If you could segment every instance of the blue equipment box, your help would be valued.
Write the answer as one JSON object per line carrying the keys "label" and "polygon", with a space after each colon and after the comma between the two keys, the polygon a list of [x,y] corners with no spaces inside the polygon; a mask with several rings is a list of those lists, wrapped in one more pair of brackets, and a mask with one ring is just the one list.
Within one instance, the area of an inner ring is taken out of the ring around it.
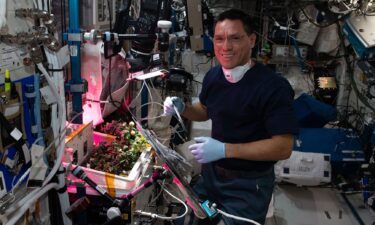
{"label": "blue equipment box", "polygon": [[358,134],[352,130],[348,129],[338,128],[301,128],[299,135],[295,135],[295,141],[293,150],[297,151],[330,154],[331,156],[331,161],[332,169],[338,171],[336,170],[344,171],[358,168],[361,164],[365,162],[365,155],[363,149],[363,145]]}
{"label": "blue equipment box", "polygon": [[[355,51],[359,58],[362,59],[369,59],[375,56],[375,47],[371,46],[366,47],[362,40],[361,41],[359,36],[353,30],[350,26],[354,26],[349,24],[351,22],[347,20],[346,20],[343,26],[343,32]],[[366,29],[371,29],[370,27],[366,27]]]}

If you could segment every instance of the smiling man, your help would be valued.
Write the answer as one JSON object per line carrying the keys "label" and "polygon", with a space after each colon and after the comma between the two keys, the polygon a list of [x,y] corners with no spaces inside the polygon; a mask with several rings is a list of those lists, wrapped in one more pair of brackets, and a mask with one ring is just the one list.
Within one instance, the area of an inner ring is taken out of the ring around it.
{"label": "smiling man", "polygon": [[[175,112],[174,107],[186,118],[197,121],[212,120],[212,128],[211,137],[195,137],[196,143],[188,147],[198,162],[202,163],[202,175],[194,188],[202,200],[209,200],[217,204],[219,209],[234,215],[254,220],[261,224],[265,223],[265,218],[274,187],[274,163],[279,160],[287,159],[291,154],[293,143],[293,135],[299,131],[292,107],[294,92],[286,79],[276,74],[267,67],[250,59],[256,41],[256,37],[250,16],[239,10],[231,9],[220,14],[216,21],[214,35],[214,43],[215,55],[220,64],[208,71],[203,81],[202,90],[199,96],[199,102],[193,105],[187,105],[178,97],[167,97],[164,103],[164,112],[172,116]],[[217,224],[221,218],[228,225],[240,225],[249,223],[224,217],[217,217],[213,220],[199,221],[199,224]]]}

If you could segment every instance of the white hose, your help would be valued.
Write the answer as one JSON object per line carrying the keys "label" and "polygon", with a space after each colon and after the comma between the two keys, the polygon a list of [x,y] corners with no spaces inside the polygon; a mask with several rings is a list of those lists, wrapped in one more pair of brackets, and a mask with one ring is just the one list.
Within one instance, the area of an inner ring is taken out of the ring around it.
{"label": "white hose", "polygon": [[28,201],[20,207],[12,217],[6,224],[9,225],[14,225],[25,213],[38,199],[44,195],[49,191],[52,189],[56,189],[58,188],[58,184],[54,183],[50,183],[52,184],[49,184],[40,189],[38,189],[36,190],[40,190],[28,200],[30,201]]}
{"label": "white hose", "polygon": [[42,5],[43,7],[42,0],[38,0],[38,9],[42,9],[41,10],[43,9]]}
{"label": "white hose", "polygon": [[48,12],[48,7],[49,1],[48,0],[44,0],[44,9],[43,10]]}
{"label": "white hose", "polygon": [[184,213],[178,216],[169,217],[162,215],[157,214],[149,212],[142,211],[140,210],[136,210],[135,213],[140,215],[147,216],[153,218],[155,218],[163,220],[174,220],[179,219],[185,217],[185,216],[188,212],[188,207],[186,203],[180,199],[175,196],[167,190],[168,189],[163,188],[164,191],[173,198],[179,202],[183,205],[185,209]]}
{"label": "white hose", "polygon": [[0,0],[0,29],[4,26],[5,26],[7,22],[6,19],[6,8],[7,10],[6,0]]}
{"label": "white hose", "polygon": [[4,223],[2,219],[7,217],[7,215],[9,215],[15,211],[20,207],[26,204],[39,190],[40,189],[34,189],[34,190],[27,194],[26,196],[22,197],[22,199],[15,203],[10,206],[0,218],[4,225]]}
{"label": "white hose", "polygon": [[[57,102],[57,106],[58,108],[55,107],[52,113],[52,124],[51,125],[53,129],[55,138],[58,134],[60,129],[58,127],[59,123],[61,125],[59,126],[64,126],[63,122],[62,111],[63,105],[58,92],[54,81],[53,81],[48,73],[44,67],[43,64],[39,63],[40,64],[37,64],[38,69],[40,70],[46,79],[51,90],[53,95],[55,98]],[[57,114],[57,122],[53,117],[54,113],[55,114]],[[57,111],[58,109],[58,113]]]}
{"label": "white hose", "polygon": [[[53,79],[59,91],[58,93],[58,99],[61,103],[56,110],[55,104],[53,107],[53,111],[52,118],[54,118],[58,109],[58,121],[61,123],[52,123],[53,127],[55,142],[55,147],[57,148],[55,165],[43,183],[45,186],[49,181],[55,174],[59,170],[61,171],[57,176],[58,180],[59,188],[64,188],[65,184],[65,173],[63,173],[64,169],[61,164],[62,158],[64,154],[65,147],[65,143],[64,138],[66,131],[66,107],[62,104],[65,103],[64,75],[62,71],[57,71],[59,72],[55,72]],[[60,201],[61,207],[61,213],[63,218],[63,224],[69,225],[73,224],[71,220],[64,212],[69,208],[69,197],[66,191],[63,193],[59,193],[58,197]],[[55,53],[48,49],[45,50],[48,61],[53,67],[53,69],[61,69],[62,65],[59,64],[58,59]],[[45,7],[47,7],[48,1],[45,1]],[[57,32],[54,36],[57,37]]]}
{"label": "white hose", "polygon": [[[62,127],[63,125],[63,121],[65,121],[65,120],[62,116],[63,112],[62,114],[63,105],[61,101],[61,99],[57,91],[56,87],[45,68],[44,67],[40,62],[39,64],[37,64],[38,69],[42,72],[46,79],[51,89],[54,96],[57,100],[58,109],[58,122],[59,120]],[[57,154],[55,164],[54,166],[43,183],[43,186],[47,184],[52,178],[55,174],[59,167],[63,156],[64,150],[64,142],[62,142],[58,144],[57,150]]]}
{"label": "white hose", "polygon": [[63,123],[62,118],[61,110],[63,107],[62,102],[58,93],[56,86],[53,81],[44,67],[42,63],[38,63],[37,66],[38,68],[42,73],[46,79],[50,88],[51,88],[52,93],[56,99],[59,110],[58,117],[58,121],[60,122],[61,126],[63,126],[62,121]]}
{"label": "white hose", "polygon": [[250,223],[257,225],[261,225],[261,224],[253,220],[237,216],[227,213],[219,209],[217,209],[218,212],[224,216],[235,219],[236,220],[244,221]]}
{"label": "white hose", "polygon": [[[59,130],[60,130],[59,126],[63,126],[62,122],[64,122],[58,119],[58,109],[61,114],[60,107],[57,107],[57,105],[52,105],[51,108],[51,127],[53,132],[53,136],[56,137],[59,135]],[[53,65],[53,67],[51,68],[55,69],[55,65],[50,53],[47,48],[46,50],[45,48],[45,53],[48,63]],[[55,73],[54,76],[50,79],[52,80],[54,85],[56,85],[57,88],[59,88],[58,82],[57,81]],[[57,149],[58,145],[58,141],[55,142],[55,146]],[[58,98],[62,101],[60,102],[63,102],[62,99]],[[58,95],[59,97],[59,92]]]}
{"label": "white hose", "polygon": [[[55,141],[57,140],[59,143],[64,142],[64,138],[60,137],[63,136],[66,134],[66,130],[68,127],[68,125],[61,130],[60,136],[55,137],[55,138],[51,143],[51,144],[47,146],[44,150],[44,154],[46,154],[52,146]],[[24,172],[24,174],[20,177],[18,181],[12,188],[10,192],[13,193],[13,192],[26,177],[27,177],[31,170],[31,168],[28,169],[28,170]],[[6,213],[10,213],[16,209],[16,207],[19,207],[19,204],[18,206],[9,208]],[[72,121],[82,114],[82,112],[79,114],[75,115],[72,119]],[[38,160],[43,160],[43,157],[41,157],[34,163],[36,164],[40,161]],[[37,143],[39,138],[34,141],[33,145]],[[23,198],[25,200],[29,198],[27,198],[28,194],[27,196]],[[60,180],[63,181],[65,185],[65,180]],[[59,184],[61,185],[60,182]]]}
{"label": "white hose", "polygon": [[[65,103],[64,76],[63,72],[61,71],[57,71],[59,72],[55,72],[56,76],[54,76],[55,82],[56,83],[58,88],[59,88],[59,98],[61,102]],[[59,112],[60,114],[61,112],[61,123],[59,128],[58,125],[60,124],[57,124],[57,133],[61,133],[64,129],[64,127],[66,123],[66,106],[62,106],[58,108]],[[56,54],[52,53],[51,52],[50,50],[46,49],[46,55],[48,59],[53,66],[53,69],[61,69],[59,64],[58,61]],[[55,34],[55,38],[56,36],[58,34]]]}

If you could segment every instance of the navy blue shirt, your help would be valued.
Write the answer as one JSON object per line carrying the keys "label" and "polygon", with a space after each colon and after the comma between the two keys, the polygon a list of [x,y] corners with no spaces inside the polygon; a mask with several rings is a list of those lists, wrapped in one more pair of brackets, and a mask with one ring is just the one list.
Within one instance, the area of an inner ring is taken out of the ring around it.
{"label": "navy blue shirt", "polygon": [[[294,91],[287,80],[262,64],[255,64],[244,76],[238,83],[229,83],[224,76],[221,66],[216,66],[209,71],[204,78],[201,92],[199,96],[200,102],[207,107],[208,116],[212,121],[212,137],[222,142],[231,143],[245,143],[269,138],[274,135],[289,134],[298,134],[298,124],[293,111],[293,105]],[[237,170],[262,171],[266,170],[273,166],[274,161],[255,161],[225,158],[213,163],[225,168]]]}

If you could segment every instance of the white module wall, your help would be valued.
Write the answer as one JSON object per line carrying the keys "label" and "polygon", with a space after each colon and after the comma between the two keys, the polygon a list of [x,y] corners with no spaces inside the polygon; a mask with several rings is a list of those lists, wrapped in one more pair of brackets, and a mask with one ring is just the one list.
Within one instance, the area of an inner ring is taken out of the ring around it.
{"label": "white module wall", "polygon": [[33,8],[33,0],[6,0],[6,12],[5,17],[6,21],[5,25],[1,27],[0,32],[0,83],[4,83],[4,73],[7,68],[10,72],[10,78],[12,81],[21,79],[34,73],[33,63],[30,63],[30,65],[24,65],[29,63],[30,58],[26,48],[26,46],[12,45],[5,44],[2,39],[9,35],[16,35],[22,32],[30,32],[32,29],[34,23],[31,19],[19,18],[15,16],[15,10],[22,8]]}

